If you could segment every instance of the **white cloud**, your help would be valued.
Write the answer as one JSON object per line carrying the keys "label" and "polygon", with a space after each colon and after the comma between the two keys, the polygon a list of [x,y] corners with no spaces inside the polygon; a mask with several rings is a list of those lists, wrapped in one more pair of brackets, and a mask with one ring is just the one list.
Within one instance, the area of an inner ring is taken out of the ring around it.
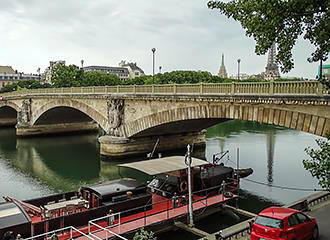
{"label": "white cloud", "polygon": [[[96,1],[80,0],[56,0],[52,1],[36,0],[0,0],[1,5],[0,14],[0,32],[1,52],[0,65],[11,65],[20,71],[35,72],[38,67],[45,68],[50,60],[62,59],[74,64],[79,64],[81,59],[85,59],[85,65],[115,65],[122,59],[136,61],[147,73],[151,73],[151,48],[156,46],[156,66],[162,65],[164,71],[180,69],[206,70],[216,74],[220,64],[221,53],[225,52],[225,62],[229,74],[237,74],[237,58],[242,59],[241,66],[241,71],[251,74],[263,72],[266,64],[266,56],[257,56],[254,52],[254,40],[246,37],[240,25],[232,20],[225,17],[216,11],[208,9],[206,5],[207,1],[171,0],[149,0],[139,1],[117,0],[100,0]],[[306,61],[313,48],[308,44],[300,40],[294,51],[295,63],[295,68],[289,75],[294,76],[315,77],[317,64],[311,64]]]}

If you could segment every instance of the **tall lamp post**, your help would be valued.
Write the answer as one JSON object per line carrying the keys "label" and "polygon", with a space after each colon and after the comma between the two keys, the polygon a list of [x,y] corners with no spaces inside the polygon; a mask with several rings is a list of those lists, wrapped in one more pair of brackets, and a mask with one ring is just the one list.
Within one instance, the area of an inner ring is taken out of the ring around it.
{"label": "tall lamp post", "polygon": [[323,78],[323,66],[322,57],[320,60],[320,69],[319,74],[320,72],[319,79],[321,82]]}
{"label": "tall lamp post", "polygon": [[238,80],[240,80],[240,65],[241,59],[239,59],[237,60],[238,64]]}
{"label": "tall lamp post", "polygon": [[154,81],[155,67],[155,54],[156,48],[152,48],[151,51],[152,51],[152,55],[153,67],[153,74],[152,75],[153,79],[153,83],[154,85]]}

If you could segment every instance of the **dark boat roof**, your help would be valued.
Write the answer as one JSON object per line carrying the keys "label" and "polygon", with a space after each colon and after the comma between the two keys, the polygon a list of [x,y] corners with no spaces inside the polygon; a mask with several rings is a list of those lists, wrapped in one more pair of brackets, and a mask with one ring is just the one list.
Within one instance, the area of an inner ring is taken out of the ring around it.
{"label": "dark boat roof", "polygon": [[18,207],[15,203],[11,202],[7,202],[3,203],[0,203],[0,229],[8,228],[9,227],[23,224],[31,222],[27,215],[22,208]]}
{"label": "dark boat roof", "polygon": [[121,178],[123,179],[114,180],[94,185],[81,187],[81,190],[88,190],[93,192],[99,196],[100,197],[108,195],[115,193],[122,192],[130,191],[135,189],[138,188],[143,187],[146,185],[140,183],[134,179],[126,178]]}

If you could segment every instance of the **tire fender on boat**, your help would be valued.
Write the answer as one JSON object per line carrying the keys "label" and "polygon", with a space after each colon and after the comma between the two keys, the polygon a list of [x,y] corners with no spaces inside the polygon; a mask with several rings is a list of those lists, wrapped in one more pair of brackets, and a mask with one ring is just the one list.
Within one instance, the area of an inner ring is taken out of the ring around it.
{"label": "tire fender on boat", "polygon": [[184,179],[184,181],[181,181],[180,186],[180,191],[183,192],[187,191],[187,187],[188,187],[187,183]]}

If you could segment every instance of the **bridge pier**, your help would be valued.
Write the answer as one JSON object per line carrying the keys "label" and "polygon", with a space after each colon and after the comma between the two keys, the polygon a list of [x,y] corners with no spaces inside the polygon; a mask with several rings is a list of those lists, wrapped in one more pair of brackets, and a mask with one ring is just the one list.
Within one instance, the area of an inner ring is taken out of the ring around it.
{"label": "bridge pier", "polygon": [[99,127],[97,123],[93,122],[77,122],[75,123],[70,123],[50,124],[38,125],[28,126],[16,125],[16,135],[19,136],[27,136],[48,135],[60,134],[71,133],[94,132],[98,131]]}
{"label": "bridge pier", "polygon": [[100,148],[100,154],[106,156],[116,158],[121,158],[129,156],[146,154],[152,152],[155,145],[159,138],[159,141],[155,150],[155,154],[160,153],[158,152],[173,150],[186,148],[187,144],[194,144],[194,147],[205,147],[205,132],[194,132],[192,133],[185,133],[168,135],[156,136],[134,138],[130,138],[118,137],[106,135],[99,138]]}

